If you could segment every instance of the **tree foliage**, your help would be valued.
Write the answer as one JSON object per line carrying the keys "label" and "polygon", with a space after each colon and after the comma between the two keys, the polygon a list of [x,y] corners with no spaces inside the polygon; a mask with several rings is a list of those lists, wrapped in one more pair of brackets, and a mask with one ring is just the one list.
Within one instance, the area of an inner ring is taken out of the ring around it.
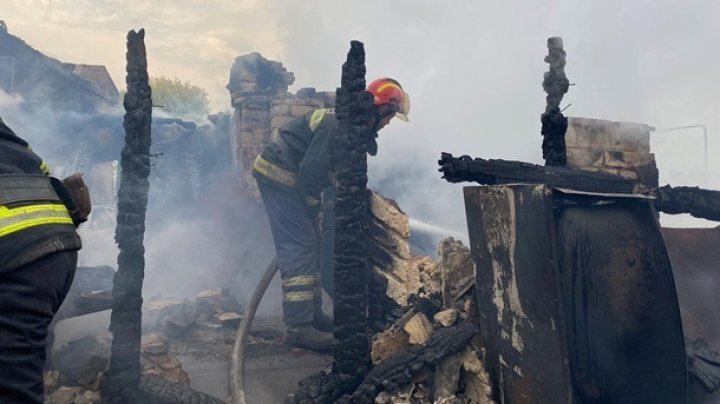
{"label": "tree foliage", "polygon": [[152,96],[153,104],[157,106],[162,106],[159,110],[173,117],[193,119],[204,119],[208,115],[209,109],[209,104],[206,90],[189,82],[180,80],[176,78],[168,78],[164,76],[150,78],[150,85],[152,89]]}

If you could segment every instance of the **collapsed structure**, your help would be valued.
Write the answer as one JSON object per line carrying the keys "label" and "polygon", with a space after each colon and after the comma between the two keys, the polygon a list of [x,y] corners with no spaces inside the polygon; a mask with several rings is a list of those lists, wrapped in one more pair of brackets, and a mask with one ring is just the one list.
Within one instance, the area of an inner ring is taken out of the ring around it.
{"label": "collapsed structure", "polygon": [[[717,218],[717,195],[711,191],[657,186],[657,168],[649,147],[651,126],[562,116],[559,105],[568,83],[561,70],[565,60],[561,41],[554,39],[549,42],[551,71],[543,85],[554,93],[543,117],[545,168],[522,163],[442,156],[441,168],[448,181],[474,181],[494,186],[467,188],[466,199],[471,247],[449,238],[440,242],[439,261],[411,255],[408,218],[396,203],[380,195],[359,192],[350,198],[367,211],[367,251],[366,262],[367,290],[355,296],[368,302],[367,317],[354,319],[353,333],[337,332],[339,346],[365,328],[369,347],[357,355],[360,372],[346,375],[352,387],[337,390],[327,377],[306,379],[293,399],[297,402],[328,402],[329,397],[347,402],[477,402],[570,402],[581,395],[584,400],[603,399],[635,389],[633,394],[644,395],[648,380],[656,387],[652,401],[682,402],[686,355],[680,324],[680,312],[688,335],[717,339],[706,324],[694,318],[681,297],[679,311],[665,245],[679,262],[689,262],[686,245],[716,245],[717,229],[694,233],[666,230],[664,243],[657,228],[652,206],[667,212],[689,211],[700,217]],[[335,106],[335,94],[305,88],[292,95],[286,91],[295,78],[280,64],[253,53],[236,59],[228,87],[234,109],[231,157],[249,195],[255,192],[248,168],[264,143],[287,121],[317,108]],[[225,306],[221,292],[198,297],[194,306],[177,302],[158,308],[146,307],[145,314],[163,312],[157,319],[168,338],[181,335],[199,323],[228,324],[238,320],[240,308]],[[164,342],[149,338],[141,352],[144,371],[176,386],[188,387],[189,380]],[[584,362],[583,351],[592,345],[590,329],[609,338],[629,338],[642,360],[599,344],[604,362]],[[693,340],[687,355],[695,362],[707,390],[717,388],[712,349],[701,341]],[[95,358],[84,367],[83,394],[100,387],[89,379],[101,380],[108,363]],[[180,387],[181,392],[167,397],[211,402],[215,400]],[[604,301],[591,312],[580,313],[587,296]],[[641,374],[640,365],[664,370],[662,377]],[[588,256],[590,246],[601,258],[614,257],[610,263]],[[50,372],[53,393],[63,390]],[[207,314],[198,315],[206,301],[213,301]],[[601,323],[592,323],[600,311],[608,315]],[[585,321],[582,326],[571,328],[569,319]],[[591,223],[592,231],[577,227],[577,223]],[[599,363],[604,372],[593,373],[588,370]],[[649,340],[664,341],[659,345],[641,346]],[[634,236],[626,239],[625,230],[632,228]],[[346,292],[347,284],[340,283],[339,294]],[[609,359],[626,361],[620,367]],[[627,372],[619,377],[615,371],[621,368]],[[608,243],[625,244],[620,250]],[[521,181],[527,185],[501,185]],[[607,285],[586,290],[587,285]],[[683,284],[685,294],[693,288]]]}

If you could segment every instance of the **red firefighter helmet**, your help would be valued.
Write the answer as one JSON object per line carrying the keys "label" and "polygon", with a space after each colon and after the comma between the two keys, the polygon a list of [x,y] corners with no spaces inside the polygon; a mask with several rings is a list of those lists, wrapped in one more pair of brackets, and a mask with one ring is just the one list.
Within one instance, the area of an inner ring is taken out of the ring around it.
{"label": "red firefighter helmet", "polygon": [[391,78],[383,77],[372,81],[367,87],[367,91],[374,96],[374,104],[377,105],[390,104],[394,105],[397,109],[395,116],[402,120],[407,121],[410,108],[410,100],[408,95],[402,88],[399,82]]}

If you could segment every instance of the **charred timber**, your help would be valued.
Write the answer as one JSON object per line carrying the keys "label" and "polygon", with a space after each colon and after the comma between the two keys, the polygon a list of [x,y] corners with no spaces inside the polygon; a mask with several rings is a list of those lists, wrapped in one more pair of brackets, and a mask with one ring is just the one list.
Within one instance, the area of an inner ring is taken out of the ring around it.
{"label": "charred timber", "polygon": [[121,155],[121,179],[118,194],[118,215],[115,239],[119,247],[118,270],[114,276],[112,293],[113,299],[110,329],[113,335],[109,370],[103,386],[103,401],[113,403],[139,402],[141,320],[142,288],[144,273],[144,244],[145,218],[149,186],[152,102],[147,70],[146,48],[144,42],[144,29],[137,31],[130,31],[127,36],[127,74],[126,79],[127,91],[123,102],[126,112],[124,117],[125,143]]}
{"label": "charred timber", "polygon": [[657,189],[654,194],[657,198],[655,202],[656,209],[664,213],[673,214],[688,213],[693,217],[706,219],[716,221],[720,221],[720,191],[708,190],[695,187],[672,187],[667,185]]}
{"label": "charred timber", "polygon": [[[541,166],[517,161],[473,159],[468,156],[455,157],[448,153],[442,153],[441,158],[438,162],[440,166],[439,171],[443,173],[443,178],[450,182],[474,182],[486,185],[494,185],[520,183],[546,184],[558,188],[566,188],[585,192],[608,193],[633,193],[633,183],[623,177],[610,174],[591,172],[560,167]],[[655,198],[654,203],[658,211],[670,214],[688,213],[697,218],[720,221],[720,191],[710,190],[694,187],[673,187],[668,185],[651,191],[647,194]]]}
{"label": "charred timber", "polygon": [[565,139],[565,135],[568,125],[568,119],[561,113],[560,104],[564,95],[568,91],[569,83],[564,71],[566,53],[563,48],[562,37],[552,37],[547,40],[548,54],[544,59],[549,65],[549,71],[544,74],[543,87],[547,94],[545,111],[541,116],[543,143],[542,142],[543,156],[547,166],[565,166],[567,162]]}
{"label": "charred timber", "polygon": [[333,163],[337,180],[334,288],[335,292],[334,307],[334,360],[332,369],[336,397],[353,392],[363,379],[370,365],[369,348],[367,329],[367,301],[368,297],[367,280],[369,271],[367,261],[367,229],[369,217],[369,193],[367,189],[367,149],[369,132],[366,128],[373,97],[365,91],[365,53],[363,43],[353,40],[342,70],[341,87],[337,88],[336,115],[340,125],[332,143]]}
{"label": "charred timber", "polygon": [[346,404],[373,404],[378,394],[384,390],[393,391],[412,382],[415,377],[433,368],[445,357],[462,349],[478,331],[477,327],[471,322],[464,322],[456,326],[438,329],[426,344],[413,346],[387,359],[372,369],[363,382],[351,396],[345,396],[336,402]]}
{"label": "charred timber", "polygon": [[618,175],[577,170],[564,167],[542,166],[522,162],[502,160],[488,160],[466,156],[456,157],[448,153],[441,153],[441,159],[437,162],[440,166],[439,171],[443,173],[443,178],[450,182],[475,182],[487,185],[494,185],[518,183],[543,183],[559,188],[567,188],[586,192],[609,193],[632,193],[634,186],[632,182]]}

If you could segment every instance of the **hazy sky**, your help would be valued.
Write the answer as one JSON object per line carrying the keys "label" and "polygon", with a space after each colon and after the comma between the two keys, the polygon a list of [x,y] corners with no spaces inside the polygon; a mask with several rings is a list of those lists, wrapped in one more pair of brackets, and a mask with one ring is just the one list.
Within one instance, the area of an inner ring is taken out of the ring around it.
{"label": "hazy sky", "polygon": [[[394,123],[382,132],[379,155],[371,161],[371,181],[390,183],[396,170],[419,173],[393,186],[402,205],[415,216],[458,229],[464,227],[459,186],[444,184],[434,170],[440,151],[477,156],[541,162],[539,117],[545,105],[541,86],[547,37],[558,35],[565,39],[568,77],[575,85],[563,101],[569,115],[642,122],[661,128],[690,124],[706,124],[710,132],[711,186],[720,187],[718,154],[720,129],[720,2],[713,0],[686,2],[659,0],[552,1],[410,0],[277,0],[193,1],[189,0],[121,1],[93,0],[4,0],[0,13],[10,31],[41,51],[66,62],[105,64],[119,87],[124,87],[125,37],[128,30],[145,27],[151,75],[163,75],[193,82],[208,90],[214,110],[229,110],[226,82],[234,57],[255,51],[282,62],[297,78],[294,89],[307,86],[333,90],[339,82],[340,67],[352,38],[366,43],[368,76],[389,75],[398,78],[412,96],[413,107],[410,124]],[[707,185],[696,170],[702,167],[702,143],[697,131],[658,134],[653,144],[661,171],[661,182]],[[460,213],[442,220],[447,209]],[[436,192],[441,185],[447,193]]]}

